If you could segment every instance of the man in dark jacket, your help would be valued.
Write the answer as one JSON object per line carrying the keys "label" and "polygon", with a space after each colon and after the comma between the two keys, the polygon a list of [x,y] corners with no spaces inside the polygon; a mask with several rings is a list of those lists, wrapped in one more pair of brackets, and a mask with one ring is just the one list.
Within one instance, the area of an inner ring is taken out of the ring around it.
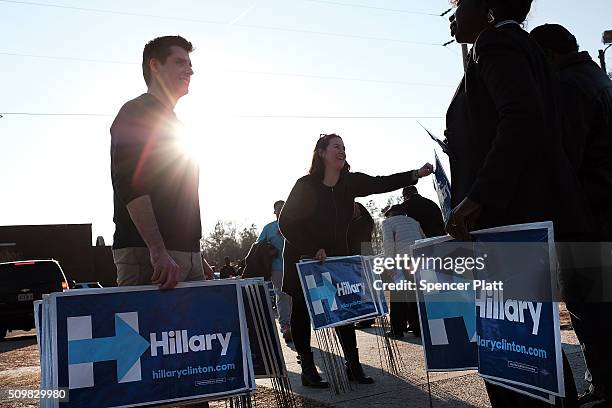
{"label": "man in dark jacket", "polygon": [[403,189],[402,193],[404,201],[399,205],[395,206],[394,211],[396,212],[400,211],[406,215],[418,221],[424,233],[427,238],[446,235],[441,211],[437,204],[430,200],[421,196],[415,186],[408,186]]}
{"label": "man in dark jacket", "polygon": [[[579,177],[595,221],[595,240],[607,242],[612,241],[612,82],[585,50],[580,53],[576,39],[566,28],[557,24],[545,24],[534,29],[531,34],[544,50],[549,60],[558,71],[560,102],[564,127],[564,147]],[[596,398],[612,403],[612,377],[609,373],[609,368],[612,363],[612,354],[608,347],[612,334],[609,324],[600,324],[607,320],[612,312],[610,305],[610,291],[602,277],[611,272],[604,270],[611,261],[603,259],[601,267],[587,267],[577,262],[566,280],[570,281],[564,286],[572,288],[564,293],[575,331],[582,344],[591,382],[588,391],[581,398],[581,403]],[[602,249],[590,255],[584,251],[577,260],[597,261],[601,255],[611,253]],[[599,248],[600,244],[593,243],[590,247]]]}
{"label": "man in dark jacket", "polygon": [[606,74],[592,59],[587,51],[580,52],[576,39],[568,30],[558,24],[547,24],[534,29],[531,34],[545,51],[551,63],[557,68],[560,81],[560,99],[564,122],[564,146],[580,178],[598,227],[601,240],[612,241],[612,82]]}

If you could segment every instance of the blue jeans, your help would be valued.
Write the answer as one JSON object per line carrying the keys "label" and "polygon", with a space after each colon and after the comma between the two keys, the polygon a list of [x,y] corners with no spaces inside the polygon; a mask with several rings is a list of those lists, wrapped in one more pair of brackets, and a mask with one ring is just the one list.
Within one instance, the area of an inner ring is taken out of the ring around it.
{"label": "blue jeans", "polygon": [[290,327],[291,313],[291,297],[285,293],[281,291],[283,274],[283,271],[279,270],[273,270],[271,273],[271,278],[276,295],[276,303],[277,309],[279,316],[279,322],[282,330],[284,331],[285,329]]}

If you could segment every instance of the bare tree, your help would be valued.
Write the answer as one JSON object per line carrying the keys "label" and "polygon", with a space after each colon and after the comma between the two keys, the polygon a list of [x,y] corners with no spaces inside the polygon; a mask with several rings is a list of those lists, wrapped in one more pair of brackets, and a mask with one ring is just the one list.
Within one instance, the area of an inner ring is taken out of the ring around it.
{"label": "bare tree", "polygon": [[223,264],[224,257],[227,256],[232,260],[243,259],[246,255],[251,246],[257,240],[257,228],[254,223],[238,232],[236,226],[231,222],[225,222],[218,220],[212,232],[206,237],[201,239],[201,249],[204,255],[204,258],[212,264]]}

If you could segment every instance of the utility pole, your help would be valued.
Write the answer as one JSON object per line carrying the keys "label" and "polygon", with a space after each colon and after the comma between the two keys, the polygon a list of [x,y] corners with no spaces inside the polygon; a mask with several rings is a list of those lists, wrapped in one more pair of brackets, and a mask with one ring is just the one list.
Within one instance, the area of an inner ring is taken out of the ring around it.
{"label": "utility pole", "polygon": [[602,50],[600,48],[599,53],[600,65],[603,71],[607,74],[605,55],[605,53],[612,45],[612,30],[607,30],[609,31],[604,31],[602,35],[602,42],[604,45],[609,44],[606,48]]}

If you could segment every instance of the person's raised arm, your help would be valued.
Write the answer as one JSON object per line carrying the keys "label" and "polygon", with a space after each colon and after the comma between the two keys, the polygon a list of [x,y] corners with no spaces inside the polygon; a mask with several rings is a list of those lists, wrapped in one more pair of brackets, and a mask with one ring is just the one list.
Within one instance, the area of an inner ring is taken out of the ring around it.
{"label": "person's raised arm", "polygon": [[372,176],[362,173],[350,173],[351,178],[350,183],[356,197],[364,197],[373,194],[377,194],[391,192],[407,186],[416,184],[420,178],[430,175],[433,171],[433,166],[428,163],[419,169],[387,176]]}

